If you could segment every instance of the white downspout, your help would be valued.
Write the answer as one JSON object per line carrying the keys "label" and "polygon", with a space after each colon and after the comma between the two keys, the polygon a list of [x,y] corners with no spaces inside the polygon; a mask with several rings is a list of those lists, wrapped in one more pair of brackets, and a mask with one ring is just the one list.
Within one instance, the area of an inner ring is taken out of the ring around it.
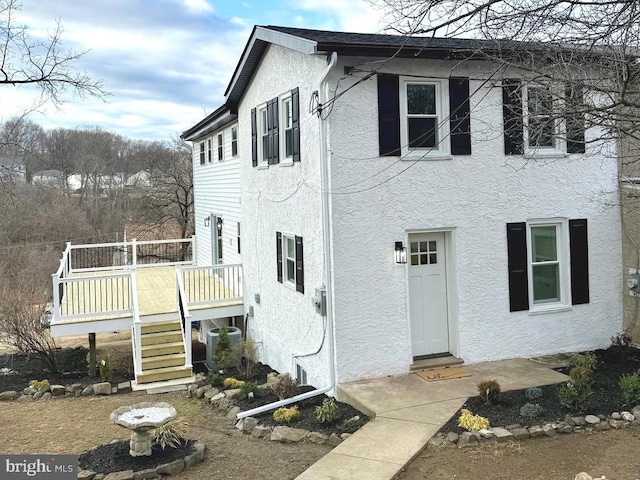
{"label": "white downspout", "polygon": [[[326,290],[327,326],[326,334],[329,359],[329,365],[330,381],[328,386],[236,414],[237,419],[253,416],[309,398],[330,392],[335,390],[335,366],[334,343],[333,306],[331,274],[331,264],[330,245],[331,247],[329,196],[328,155],[326,125],[321,116],[320,110],[319,118],[320,173],[321,179],[322,213],[323,237],[323,257],[324,263],[323,280]],[[326,102],[326,78],[337,62],[337,53],[333,51],[329,64],[320,78],[319,85],[319,105],[320,107]]]}

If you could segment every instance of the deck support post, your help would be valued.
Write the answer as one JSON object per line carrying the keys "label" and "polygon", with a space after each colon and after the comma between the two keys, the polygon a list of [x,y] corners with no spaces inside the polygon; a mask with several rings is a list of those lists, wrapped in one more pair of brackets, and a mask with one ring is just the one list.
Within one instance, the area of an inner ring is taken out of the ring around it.
{"label": "deck support post", "polygon": [[89,345],[89,375],[93,377],[97,377],[96,365],[97,361],[96,356],[96,333],[88,333]]}

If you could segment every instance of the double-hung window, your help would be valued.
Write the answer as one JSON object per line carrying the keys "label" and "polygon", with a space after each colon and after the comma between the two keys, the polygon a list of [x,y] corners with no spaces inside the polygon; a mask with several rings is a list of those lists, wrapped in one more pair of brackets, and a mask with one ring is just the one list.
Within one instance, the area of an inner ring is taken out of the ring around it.
{"label": "double-hung window", "polygon": [[205,163],[205,143],[203,140],[199,145],[199,157],[200,165],[204,165]]}
{"label": "double-hung window", "polygon": [[212,162],[212,140],[213,139],[209,138],[207,140],[207,162],[210,163]]}
{"label": "double-hung window", "polygon": [[553,93],[551,89],[537,86],[527,86],[526,91],[527,112],[525,133],[527,138],[527,146],[529,151],[548,151],[562,148],[559,137],[561,124],[555,112],[559,109],[553,107],[557,102],[553,97]]}
{"label": "double-hung window", "polygon": [[295,244],[295,240],[293,236],[283,235],[283,248],[285,268],[285,274],[284,278],[285,282],[295,286],[296,280],[296,263]]}
{"label": "double-hung window", "polygon": [[218,161],[222,161],[224,158],[224,140],[223,133],[219,133],[217,136],[217,151]]}
{"label": "double-hung window", "polygon": [[268,133],[269,118],[267,112],[267,107],[259,109],[259,141],[259,162],[263,164],[268,163],[269,147],[269,131]]}
{"label": "double-hung window", "polygon": [[562,250],[561,240],[563,239],[562,230],[562,224],[555,223],[551,224],[528,224],[530,243],[529,253],[530,283],[530,296],[533,300],[533,305],[537,305],[553,303],[559,303],[563,301],[563,288],[564,282],[562,273],[565,260],[561,254]]}
{"label": "double-hung window", "polygon": [[238,129],[237,125],[236,125],[231,128],[231,153],[233,157],[237,156],[238,154]]}
{"label": "double-hung window", "polygon": [[289,286],[299,292],[304,293],[304,272],[303,249],[303,241],[302,237],[292,235],[280,232],[276,232],[277,281]]}
{"label": "double-hung window", "polygon": [[427,80],[405,79],[402,83],[400,105],[401,122],[400,127],[402,151],[403,156],[430,156],[448,154],[449,142],[447,138],[449,130],[448,110],[445,98],[446,89],[443,85],[443,81],[437,80]]}
{"label": "double-hung window", "polygon": [[293,117],[292,98],[288,97],[282,100],[282,136],[282,145],[285,159],[292,160],[293,156]]}

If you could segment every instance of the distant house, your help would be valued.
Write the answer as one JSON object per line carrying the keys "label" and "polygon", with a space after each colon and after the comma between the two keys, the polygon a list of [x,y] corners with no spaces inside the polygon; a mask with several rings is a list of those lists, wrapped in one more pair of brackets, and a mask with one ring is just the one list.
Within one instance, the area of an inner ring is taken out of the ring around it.
{"label": "distant house", "polygon": [[62,172],[58,170],[41,170],[43,171],[38,171],[33,174],[32,181],[34,185],[42,186],[61,187],[62,185]]}
{"label": "distant house", "polygon": [[151,186],[151,175],[148,171],[142,170],[138,172],[131,175],[126,179],[125,184],[125,188],[129,189],[138,187],[143,188],[147,188]]}

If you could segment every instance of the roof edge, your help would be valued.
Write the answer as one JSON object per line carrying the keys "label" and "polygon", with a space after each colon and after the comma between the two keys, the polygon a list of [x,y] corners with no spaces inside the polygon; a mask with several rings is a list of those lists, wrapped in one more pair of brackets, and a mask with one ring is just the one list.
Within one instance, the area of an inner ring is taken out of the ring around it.
{"label": "roof edge", "polygon": [[183,132],[180,136],[183,140],[192,141],[198,138],[222,127],[236,120],[237,118],[237,113],[224,104],[222,105],[196,124]]}

